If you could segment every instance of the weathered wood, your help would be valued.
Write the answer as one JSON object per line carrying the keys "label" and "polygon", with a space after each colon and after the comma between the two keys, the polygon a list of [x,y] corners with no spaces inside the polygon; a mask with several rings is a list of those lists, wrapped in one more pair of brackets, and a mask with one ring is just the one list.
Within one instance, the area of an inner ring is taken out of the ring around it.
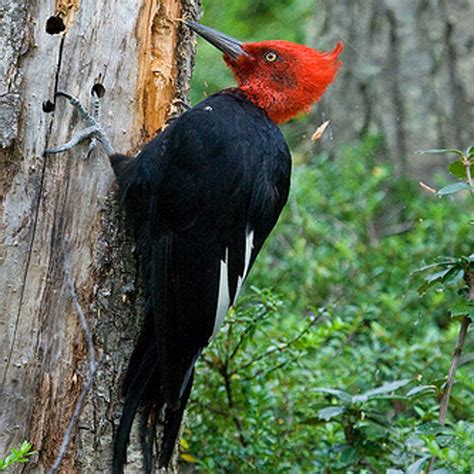
{"label": "weathered wood", "polygon": [[[54,113],[46,114],[42,108],[57,90],[65,90],[88,104],[94,84],[101,84],[105,89],[102,105],[102,123],[117,151],[133,153],[161,127],[173,108],[174,100],[186,98],[193,53],[189,33],[180,30],[176,18],[185,13],[196,16],[198,0],[159,0],[125,1],[63,0],[37,2],[14,0],[0,3],[0,52],[2,57],[0,87],[1,239],[0,296],[2,343],[0,347],[0,454],[27,438],[39,453],[30,468],[40,473],[52,465],[87,374],[87,347],[64,275],[70,271],[77,297],[93,331],[99,368],[95,382],[61,472],[108,472],[111,459],[111,440],[120,412],[120,384],[139,324],[141,312],[137,259],[120,210],[114,198],[113,175],[107,159],[97,150],[87,157],[87,143],[64,155],[43,157],[43,149],[66,142],[80,125],[76,112],[65,101],[58,99]],[[46,33],[47,28],[53,33],[64,23],[65,31],[59,34]]]}
{"label": "weathered wood", "polygon": [[417,0],[368,0],[364,2],[317,0],[314,23],[309,40],[322,49],[332,47],[336,40],[341,39],[347,44],[343,56],[344,65],[338,78],[315,112],[314,123],[330,118],[334,126],[330,149],[342,143],[353,143],[368,132],[380,134],[384,141],[385,149],[383,155],[394,162],[400,171],[407,173],[417,166],[422,174],[427,168],[426,159],[414,153],[418,150],[442,147],[466,147],[472,144],[474,89],[471,85],[474,68],[472,25],[474,21],[474,2],[470,0],[437,1]]}

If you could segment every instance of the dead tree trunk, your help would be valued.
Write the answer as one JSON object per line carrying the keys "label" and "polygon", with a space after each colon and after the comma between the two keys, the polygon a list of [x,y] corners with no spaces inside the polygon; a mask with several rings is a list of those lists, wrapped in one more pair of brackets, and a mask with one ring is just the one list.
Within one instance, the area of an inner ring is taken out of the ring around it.
{"label": "dead tree trunk", "polygon": [[[0,3],[0,177],[1,189],[0,304],[2,340],[0,346],[0,455],[28,439],[38,453],[26,468],[40,473],[51,468],[88,375],[88,347],[78,314],[82,309],[93,335],[98,371],[60,471],[65,472],[109,472],[111,463],[111,442],[121,409],[120,384],[140,322],[141,308],[136,255],[114,195],[114,178],[107,159],[99,151],[87,156],[87,143],[64,155],[42,157],[43,149],[66,142],[79,122],[78,116],[66,102],[57,102],[54,113],[50,113],[55,90],[65,90],[88,104],[92,88],[105,93],[102,99],[102,123],[117,150],[131,154],[160,129],[176,105],[186,98],[193,54],[190,38],[175,19],[185,14],[196,16],[198,0],[152,0],[130,1],[61,0],[51,1],[12,0]],[[139,458],[131,472],[139,471]]]}

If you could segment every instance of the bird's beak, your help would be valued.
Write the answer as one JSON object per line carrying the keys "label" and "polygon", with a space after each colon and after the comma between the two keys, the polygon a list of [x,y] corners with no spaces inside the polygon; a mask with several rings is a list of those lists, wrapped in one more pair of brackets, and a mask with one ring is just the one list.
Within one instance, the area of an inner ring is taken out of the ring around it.
{"label": "bird's beak", "polygon": [[243,48],[241,42],[232,37],[213,29],[192,21],[185,21],[186,25],[203,38],[224,53],[234,60],[235,60],[242,56],[250,56]]}

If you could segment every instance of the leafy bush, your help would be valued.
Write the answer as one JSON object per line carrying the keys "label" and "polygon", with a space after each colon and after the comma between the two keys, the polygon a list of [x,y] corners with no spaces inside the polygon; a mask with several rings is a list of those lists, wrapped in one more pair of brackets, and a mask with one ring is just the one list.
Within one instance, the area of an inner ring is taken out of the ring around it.
{"label": "leafy bush", "polygon": [[461,193],[445,199],[426,195],[417,185],[396,176],[390,166],[377,164],[373,158],[379,147],[378,137],[368,137],[360,146],[344,148],[336,160],[320,155],[295,167],[291,195],[286,210],[248,280],[246,295],[228,318],[226,326],[201,359],[183,440],[183,461],[194,462],[199,472],[294,472],[323,473],[378,472],[420,472],[433,454],[438,457],[436,468],[458,473],[468,472],[474,455],[472,410],[474,383],[468,369],[473,359],[471,350],[459,367],[450,404],[448,422],[444,427],[438,423],[439,400],[459,327],[450,318],[451,303],[457,296],[461,282],[421,295],[416,291],[423,283],[423,276],[412,272],[441,255],[469,255],[473,248],[472,227],[466,218],[473,206]]}
{"label": "leafy bush", "polygon": [[12,448],[10,452],[5,459],[0,458],[0,471],[3,471],[17,463],[28,463],[29,459],[35,452],[32,451],[32,446],[30,442],[24,441],[18,449]]}

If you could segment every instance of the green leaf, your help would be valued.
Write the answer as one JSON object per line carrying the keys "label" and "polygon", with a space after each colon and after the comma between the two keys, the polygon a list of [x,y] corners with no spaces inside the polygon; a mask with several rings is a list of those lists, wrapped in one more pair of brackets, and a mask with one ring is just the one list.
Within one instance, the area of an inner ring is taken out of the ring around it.
{"label": "green leaf", "polygon": [[426,281],[430,283],[442,280],[452,269],[453,268],[447,268],[433,274],[427,275],[425,278]]}
{"label": "green leaf", "polygon": [[409,401],[408,397],[407,397],[403,395],[398,395],[393,394],[389,395],[376,395],[372,396],[368,399],[365,401]]}
{"label": "green leaf", "polygon": [[457,183],[453,183],[444,187],[437,192],[438,197],[439,196],[444,196],[453,194],[463,190],[470,190],[470,187],[468,183],[464,182],[459,182]]}
{"label": "green leaf", "polygon": [[314,426],[320,425],[325,423],[326,420],[324,420],[318,417],[310,417],[301,422],[301,424],[305,425]]}
{"label": "green leaf", "polygon": [[417,152],[417,153],[422,155],[429,154],[456,154],[461,157],[465,155],[464,154],[461,150],[455,149],[430,149],[426,150],[422,150]]}
{"label": "green leaf", "polygon": [[23,453],[27,453],[31,450],[32,446],[32,444],[30,442],[26,441],[24,441],[21,446],[20,449]]}
{"label": "green leaf", "polygon": [[360,459],[357,449],[356,449],[352,447],[347,447],[342,453],[340,458],[340,462],[344,465],[347,466],[356,464]]}
{"label": "green leaf", "polygon": [[328,388],[320,387],[321,388],[316,388],[315,391],[332,395],[341,400],[347,402],[351,402],[352,398],[350,394],[346,392],[341,390]]}
{"label": "green leaf", "polygon": [[458,263],[462,260],[460,259],[455,259],[447,257],[443,257],[443,258],[436,262],[419,268],[414,270],[412,274],[422,273],[428,270],[429,270],[440,267],[452,266]]}
{"label": "green leaf", "polygon": [[466,153],[469,158],[474,158],[474,145],[472,146],[471,146],[467,149]]}
{"label": "green leaf", "polygon": [[454,303],[451,309],[451,317],[455,318],[460,317],[469,316],[472,320],[474,317],[474,302],[472,301],[461,300]]}
{"label": "green leaf", "polygon": [[437,391],[437,387],[433,385],[422,385],[424,386],[420,386],[413,388],[407,392],[406,396],[411,398],[419,396],[423,394],[431,392],[435,393]]}
{"label": "green leaf", "polygon": [[188,463],[196,463],[198,460],[192,455],[188,453],[181,453],[179,458]]}
{"label": "green leaf", "polygon": [[445,447],[449,445],[453,440],[453,436],[451,435],[439,435],[437,436],[436,437],[436,441],[441,447]]}
{"label": "green leaf", "polygon": [[180,447],[184,450],[189,450],[189,443],[183,438],[179,438],[179,443]]}
{"label": "green leaf", "polygon": [[456,161],[450,164],[448,168],[450,173],[459,178],[463,180],[467,180],[467,171],[465,166],[461,160],[456,160]]}
{"label": "green leaf", "polygon": [[4,470],[11,465],[15,463],[24,463],[28,462],[30,456],[36,453],[31,450],[32,446],[30,442],[24,441],[20,447],[21,448],[12,448],[8,454],[5,459],[0,459],[0,470]]}
{"label": "green leaf", "polygon": [[458,284],[463,280],[464,276],[464,270],[463,268],[453,267],[452,272],[451,272],[443,278],[443,283]]}
{"label": "green leaf", "polygon": [[412,380],[408,379],[398,380],[399,381],[388,382],[379,387],[375,389],[370,390],[359,395],[353,396],[352,401],[356,403],[364,402],[373,397],[383,394],[389,393],[395,391],[404,386],[408,384]]}
{"label": "green leaf", "polygon": [[429,456],[423,456],[425,457],[419,459],[413,463],[409,466],[406,472],[406,474],[417,474],[421,473],[422,469],[422,468],[425,463],[429,458]]}
{"label": "green leaf", "polygon": [[334,407],[330,407],[322,409],[318,412],[318,416],[319,418],[327,421],[341,414],[345,411],[345,408],[340,406],[332,406]]}
{"label": "green leaf", "polygon": [[417,290],[421,295],[436,284],[439,283],[447,284],[448,283],[457,283],[462,279],[464,272],[463,268],[459,268],[461,265],[460,261],[455,263],[450,263],[450,267],[425,277],[425,283]]}
{"label": "green leaf", "polygon": [[451,430],[447,427],[440,424],[436,422],[428,422],[417,427],[416,429],[416,433],[423,435],[427,435],[448,434],[452,434],[452,430]]}
{"label": "green leaf", "polygon": [[5,459],[5,465],[8,466],[12,464],[16,461],[16,455],[12,452],[10,452]]}

